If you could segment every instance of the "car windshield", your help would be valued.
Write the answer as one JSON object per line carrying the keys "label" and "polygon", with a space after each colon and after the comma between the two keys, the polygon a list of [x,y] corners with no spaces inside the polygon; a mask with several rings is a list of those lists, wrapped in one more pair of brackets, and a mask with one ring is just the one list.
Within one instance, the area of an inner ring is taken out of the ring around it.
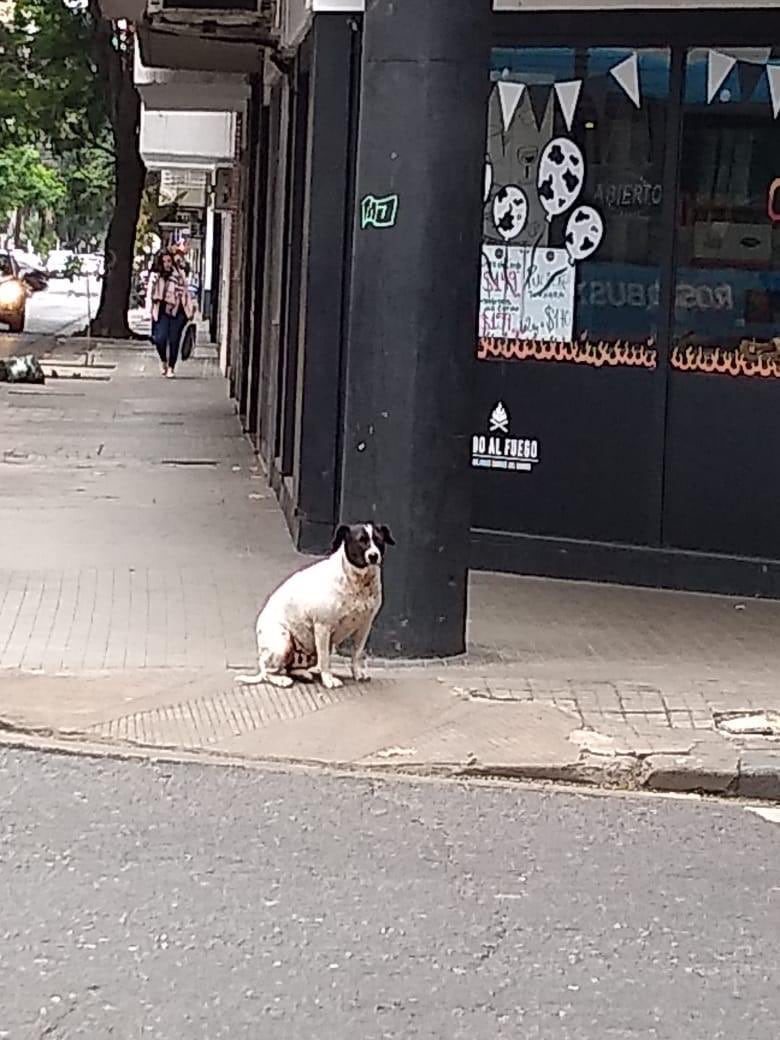
{"label": "car windshield", "polygon": [[13,275],[13,266],[10,257],[7,255],[0,254],[0,277],[3,277]]}

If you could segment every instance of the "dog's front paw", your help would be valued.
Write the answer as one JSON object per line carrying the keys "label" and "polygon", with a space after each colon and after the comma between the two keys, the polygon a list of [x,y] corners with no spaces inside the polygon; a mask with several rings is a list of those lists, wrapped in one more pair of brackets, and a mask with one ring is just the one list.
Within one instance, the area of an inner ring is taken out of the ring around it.
{"label": "dog's front paw", "polygon": [[336,689],[343,686],[342,680],[330,673],[322,673],[321,678],[322,684],[328,689]]}
{"label": "dog's front paw", "polygon": [[364,682],[369,681],[370,678],[368,669],[364,663],[352,663],[352,675],[354,680]]}

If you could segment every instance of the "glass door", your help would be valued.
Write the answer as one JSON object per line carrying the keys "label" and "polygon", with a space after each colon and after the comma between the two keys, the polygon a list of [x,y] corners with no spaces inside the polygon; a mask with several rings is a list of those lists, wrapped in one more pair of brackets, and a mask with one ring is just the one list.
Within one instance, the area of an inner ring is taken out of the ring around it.
{"label": "glass door", "polygon": [[666,544],[681,548],[749,556],[780,556],[780,350],[780,48],[694,49],[686,55],[676,236],[676,272],[669,373],[663,534]]}

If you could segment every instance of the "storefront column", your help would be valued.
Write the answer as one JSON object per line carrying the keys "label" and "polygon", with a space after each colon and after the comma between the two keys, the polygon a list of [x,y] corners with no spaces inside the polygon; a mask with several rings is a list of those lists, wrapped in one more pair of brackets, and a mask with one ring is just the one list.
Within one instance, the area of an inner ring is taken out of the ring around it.
{"label": "storefront column", "polygon": [[340,515],[343,521],[373,521],[390,524],[398,545],[388,552],[385,574],[385,605],[372,634],[371,649],[379,655],[414,657],[448,656],[464,651],[470,507],[469,451],[471,390],[477,325],[480,242],[489,60],[490,0],[368,0],[365,12],[357,168],[356,217],[352,269]]}
{"label": "storefront column", "polygon": [[359,52],[359,37],[353,18],[335,13],[315,16],[311,40],[309,133],[304,176],[306,187],[303,217],[303,239],[299,323],[300,352],[298,361],[294,471],[295,518],[290,521],[299,550],[319,553],[328,549],[333,535],[338,465],[338,447],[341,417],[340,371],[348,268],[342,261],[350,238],[352,214],[350,177],[354,174],[354,137],[351,120]]}

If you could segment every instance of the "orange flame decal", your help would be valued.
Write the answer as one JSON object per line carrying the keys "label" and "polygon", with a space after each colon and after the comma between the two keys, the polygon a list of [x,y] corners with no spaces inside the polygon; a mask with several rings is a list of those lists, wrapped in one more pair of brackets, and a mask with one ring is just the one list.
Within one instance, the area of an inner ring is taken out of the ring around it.
{"label": "orange flame decal", "polygon": [[540,361],[563,362],[588,365],[594,367],[638,367],[653,370],[657,367],[657,351],[652,344],[635,344],[625,341],[576,342],[481,338],[478,345],[477,356],[478,360],[520,360],[531,359]]}
{"label": "orange flame decal", "polygon": [[707,348],[688,346],[674,348],[670,355],[670,366],[678,371],[728,375],[733,377],[742,376],[770,378],[780,378],[780,357],[768,355],[752,355],[722,348]]}

